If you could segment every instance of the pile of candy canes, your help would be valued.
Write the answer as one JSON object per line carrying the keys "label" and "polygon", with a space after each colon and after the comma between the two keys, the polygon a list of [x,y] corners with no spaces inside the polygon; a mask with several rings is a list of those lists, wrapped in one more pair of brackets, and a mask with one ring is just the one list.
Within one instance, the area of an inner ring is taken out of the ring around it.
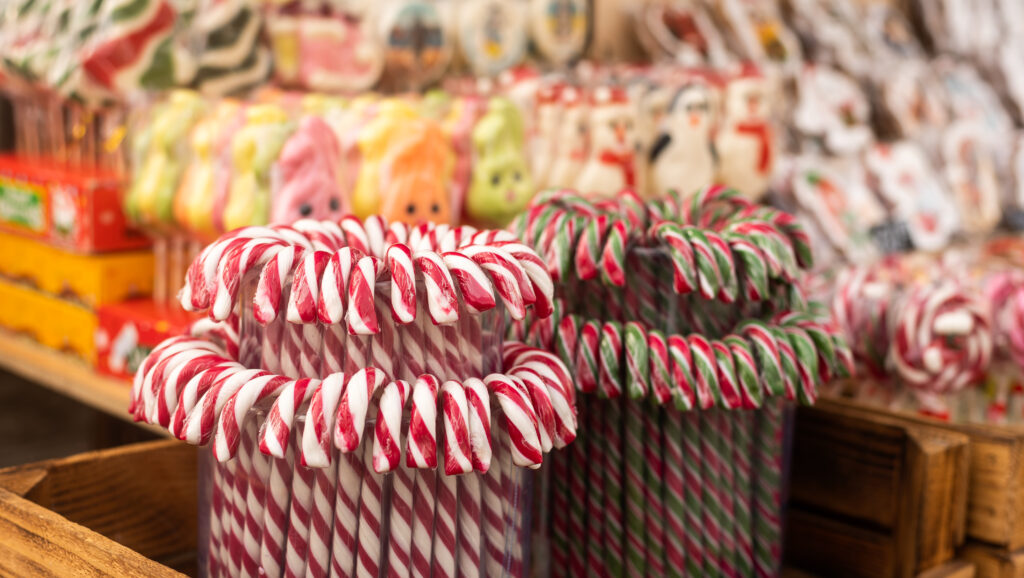
{"label": "pile of candy canes", "polygon": [[[963,268],[929,263],[927,273],[915,272],[910,257],[894,257],[871,266],[845,269],[838,274],[832,301],[832,315],[851,345],[859,379],[845,384],[850,393],[864,401],[884,404],[897,409],[912,409],[938,418],[975,420],[1002,419],[1000,415],[985,416],[988,411],[981,407],[980,412],[958,407],[991,372],[1018,374],[1023,365],[1024,278],[1017,271],[993,269],[976,276]],[[998,414],[1004,413],[1007,392],[996,391],[989,409]]]}
{"label": "pile of candy canes", "polygon": [[[180,300],[188,310],[209,310],[209,319],[196,324],[189,335],[168,339],[149,354],[135,377],[130,410],[137,419],[166,427],[173,435],[194,444],[212,443],[214,458],[207,564],[210,575],[300,574],[377,575],[408,572],[476,575],[525,574],[524,517],[529,498],[522,468],[538,468],[547,450],[564,447],[576,437],[575,396],[571,374],[555,355],[518,343],[500,341],[504,316],[522,320],[531,305],[535,316],[550,314],[553,285],[540,258],[508,233],[427,225],[412,227],[374,217],[362,221],[348,216],[339,222],[300,221],[291,226],[253,227],[232,232],[206,248],[190,267]],[[441,457],[445,472],[436,472]]]}
{"label": "pile of candy canes", "polygon": [[733,190],[709,186],[685,202],[676,196],[646,203],[630,192],[596,203],[567,190],[545,193],[513,225],[519,237],[543,255],[556,284],[551,318],[528,317],[509,328],[512,334],[535,346],[556,352],[567,366],[575,369],[581,392],[598,394],[580,397],[581,434],[567,452],[553,453],[549,527],[552,537],[553,575],[581,575],[608,569],[612,575],[775,575],[780,568],[783,459],[783,399],[813,403],[818,385],[834,376],[849,376],[852,355],[828,317],[811,313],[796,282],[812,261],[803,229],[787,214],[745,201]]}

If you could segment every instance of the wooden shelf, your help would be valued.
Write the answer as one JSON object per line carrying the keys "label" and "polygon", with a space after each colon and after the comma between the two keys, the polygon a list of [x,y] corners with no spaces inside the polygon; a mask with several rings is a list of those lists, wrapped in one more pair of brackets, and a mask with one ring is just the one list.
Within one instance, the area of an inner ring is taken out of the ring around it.
{"label": "wooden shelf", "polygon": [[[98,375],[82,361],[71,356],[41,346],[24,337],[0,331],[0,368],[118,418],[135,423],[127,412],[130,390],[130,383]],[[145,424],[135,424],[167,437],[168,433],[162,428]]]}

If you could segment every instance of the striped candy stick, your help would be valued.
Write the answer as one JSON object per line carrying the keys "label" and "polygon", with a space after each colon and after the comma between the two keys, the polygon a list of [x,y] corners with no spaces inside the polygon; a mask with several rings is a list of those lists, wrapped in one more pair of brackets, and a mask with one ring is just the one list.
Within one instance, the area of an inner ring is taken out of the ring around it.
{"label": "striped candy stick", "polygon": [[655,445],[655,441],[660,439],[663,456],[661,464],[662,482],[661,504],[664,517],[663,541],[664,545],[664,576],[684,576],[687,570],[688,550],[700,548],[699,543],[690,544],[694,536],[698,536],[699,528],[692,528],[688,526],[686,506],[687,495],[685,473],[689,465],[684,452],[684,433],[683,424],[686,414],[674,408],[664,408],[660,436],[649,437],[647,441],[648,445]]}
{"label": "striped candy stick", "polygon": [[757,413],[754,437],[754,476],[755,484],[753,505],[754,551],[754,570],[757,577],[777,576],[781,566],[782,529],[781,524],[781,484],[783,420],[782,400],[774,400],[766,405]]}
{"label": "striped candy stick", "polygon": [[[500,576],[505,572],[506,549],[506,532],[508,525],[505,518],[506,505],[510,498],[502,486],[502,462],[510,460],[510,456],[503,442],[496,440],[490,466],[482,479],[482,521],[485,527],[484,534],[485,543],[483,568],[486,576]],[[502,416],[496,412],[491,423],[496,427]]]}
{"label": "striped candy stick", "polygon": [[403,411],[412,386],[408,382],[397,380],[386,384],[380,399],[378,416],[374,426],[373,467],[374,471],[381,474],[392,472],[391,498],[388,516],[387,548],[388,558],[382,569],[388,576],[408,576],[410,559],[412,502],[412,473],[401,465],[402,449],[401,440]]}
{"label": "striped candy stick", "polygon": [[236,574],[240,572],[240,568],[232,563],[231,551],[233,542],[236,538],[233,532],[232,521],[234,514],[233,489],[238,468],[238,460],[232,460],[221,465],[221,475],[223,505],[220,522],[222,537],[217,555],[219,564],[222,574],[231,575],[232,571]]}
{"label": "striped candy stick", "polygon": [[287,440],[284,458],[271,458],[269,481],[267,485],[267,499],[263,513],[263,532],[261,537],[260,560],[260,567],[268,576],[275,577],[283,575],[282,565],[285,560],[287,534],[289,530],[289,518],[291,494],[291,480],[294,467],[294,444]]}
{"label": "striped candy stick", "polygon": [[252,575],[257,574],[260,563],[261,541],[263,530],[263,517],[270,477],[270,459],[259,452],[257,439],[258,433],[258,426],[254,418],[245,421],[241,437],[240,451],[247,454],[250,465],[250,482],[247,489],[245,504],[245,524],[242,541],[245,556],[243,565],[246,572]]}
{"label": "striped candy stick", "polygon": [[[457,552],[459,540],[458,485],[455,475],[469,473],[473,470],[468,427],[469,410],[464,388],[458,382],[449,380],[441,385],[440,398],[443,414],[444,443],[439,445],[439,454],[443,452],[445,468],[444,476],[439,474],[437,504],[438,504],[433,549],[435,575],[454,577],[458,568],[463,566],[457,558]],[[457,371],[457,365],[449,361],[449,371]],[[479,543],[474,557],[479,561]]]}
{"label": "striped candy stick", "polygon": [[589,397],[586,417],[588,428],[592,435],[587,438],[585,472],[586,470],[585,491],[587,540],[584,548],[585,562],[588,573],[599,573],[604,568],[608,567],[608,548],[616,548],[616,544],[609,543],[609,527],[601,517],[607,506],[607,497],[604,477],[607,473],[607,457],[604,450],[604,440],[601,434],[605,428],[602,418],[605,414],[604,402]]}
{"label": "striped candy stick", "polygon": [[329,574],[331,553],[333,542],[333,530],[334,514],[336,509],[337,485],[337,473],[336,468],[329,466],[325,468],[315,468],[313,472],[312,492],[313,496],[310,509],[309,548],[306,560],[306,570],[305,575],[311,577],[325,577]]}
{"label": "striped candy stick", "polygon": [[702,521],[700,525],[704,530],[703,575],[725,575],[725,566],[722,562],[723,519],[726,515],[722,503],[721,492],[723,491],[721,473],[723,466],[717,438],[720,434],[715,413],[718,409],[702,412],[700,423],[700,452],[703,459],[701,464],[702,490]]}
{"label": "striped candy stick", "polygon": [[290,505],[288,533],[285,560],[284,577],[305,576],[306,566],[306,561],[309,551],[309,538],[311,509],[313,505],[314,470],[300,465],[296,463],[292,478],[292,485],[291,489],[292,499]]}
{"label": "striped candy stick", "polygon": [[[592,438],[597,434],[588,427],[592,421],[593,407],[597,402],[589,396],[579,397],[578,419],[582,422],[586,419],[587,427],[580,428],[580,434],[569,448],[569,466],[566,495],[569,502],[568,517],[568,564],[570,576],[581,576],[586,573],[587,563],[587,544],[592,541],[592,537],[590,524],[598,522],[600,518],[592,518],[586,515],[589,501],[589,469],[598,467],[588,461],[588,453],[596,461],[603,459],[603,452],[599,449],[594,453],[589,453],[593,443]],[[579,539],[583,536],[588,536],[587,540]],[[599,475],[602,470],[596,469]]]}
{"label": "striped candy stick", "polygon": [[211,491],[211,499],[209,525],[209,538],[207,544],[207,571],[210,577],[216,577],[222,574],[221,565],[223,561],[219,554],[222,540],[225,539],[225,533],[221,525],[221,519],[224,509],[223,465],[215,460],[208,460],[212,473],[213,481]]}
{"label": "striped candy stick", "polygon": [[[683,480],[685,487],[685,510],[686,576],[699,576],[704,568],[705,557],[718,544],[704,530],[704,501],[702,443],[702,412],[692,411],[688,413],[680,413],[681,419],[683,447]],[[666,415],[679,413],[667,410]]]}
{"label": "striped candy stick", "polygon": [[752,467],[753,451],[753,427],[756,413],[748,411],[741,411],[734,414],[733,431],[733,443],[734,451],[732,459],[735,493],[734,508],[735,518],[736,564],[738,574],[742,576],[752,576],[754,571],[753,521],[752,512],[753,471]]}
{"label": "striped candy stick", "polygon": [[417,468],[413,492],[413,520],[412,529],[411,568],[413,576],[430,576],[432,560],[432,540],[435,522],[436,475],[434,470],[437,466],[437,449],[436,426],[437,418],[436,399],[440,385],[435,377],[426,374],[419,377],[413,387],[412,396],[412,408],[407,442],[406,465],[411,468]]}
{"label": "striped candy stick", "polygon": [[737,272],[743,293],[748,301],[760,301],[768,298],[768,271],[765,257],[759,247],[745,236],[735,233],[726,232],[721,236],[728,244],[737,263],[743,266]]}
{"label": "striped candy stick", "polygon": [[625,287],[626,279],[626,243],[628,232],[626,223],[621,220],[616,220],[610,226],[601,255],[600,266],[601,279],[607,285],[617,287]]}
{"label": "striped candy stick", "polygon": [[382,509],[383,505],[383,486],[384,476],[373,470],[373,450],[371,441],[367,438],[351,454],[362,462],[362,476],[359,501],[355,576],[369,578],[379,576],[383,557],[382,543],[383,529]]}
{"label": "striped candy stick", "polygon": [[721,522],[721,566],[726,576],[737,575],[736,555],[735,514],[735,498],[736,492],[734,484],[733,463],[733,429],[732,425],[734,417],[739,412],[719,410],[715,410],[718,431],[715,440],[721,461],[720,477],[721,483],[719,490],[723,515]]}
{"label": "striped candy stick", "polygon": [[[550,477],[550,522],[551,554],[550,575],[555,578],[563,578],[569,575],[570,568],[569,563],[569,518],[572,499],[569,495],[570,449],[552,453],[548,458],[551,470]],[[576,443],[580,443],[578,435]]]}
{"label": "striped candy stick", "polygon": [[[653,537],[648,535],[645,513],[646,493],[647,483],[645,479],[645,454],[643,445],[644,423],[644,415],[640,402],[623,398],[621,402],[623,417],[623,478],[625,505],[624,504],[626,533],[625,537],[627,573],[634,575],[645,575],[648,571],[647,561],[650,557],[648,540]],[[619,404],[619,400],[611,400],[611,404]]]}
{"label": "striped candy stick", "polygon": [[360,455],[353,453],[338,454],[336,480],[337,494],[335,500],[334,529],[332,533],[331,563],[331,576],[353,576],[355,571],[358,539],[358,525],[362,483],[367,469]]}

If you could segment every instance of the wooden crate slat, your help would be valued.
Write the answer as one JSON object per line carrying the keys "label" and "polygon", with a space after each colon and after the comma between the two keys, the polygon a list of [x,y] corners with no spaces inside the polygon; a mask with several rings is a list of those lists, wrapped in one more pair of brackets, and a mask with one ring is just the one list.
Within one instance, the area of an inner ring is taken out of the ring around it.
{"label": "wooden crate slat", "polygon": [[81,525],[75,524],[43,507],[22,498],[4,489],[0,490],[0,574],[15,576],[105,576],[161,578],[182,575],[124,546],[106,539]]}
{"label": "wooden crate slat", "polygon": [[[90,537],[82,543],[62,542],[67,534],[38,534],[43,538],[28,538],[37,548],[75,551],[76,547],[93,550],[115,546],[128,551],[168,572],[173,572],[158,562],[186,566],[195,555],[197,539],[197,456],[195,448],[176,441],[156,441],[0,470],[0,488],[5,492],[12,510],[21,513],[41,510],[54,517],[49,523],[73,526],[76,538],[83,532]],[[69,555],[69,567],[60,570],[84,570],[96,555],[83,553],[78,557]],[[7,532],[26,534],[17,528],[18,520],[14,519],[0,528],[0,542],[7,540]],[[31,557],[22,560],[21,553],[12,551],[12,559],[31,566]],[[32,552],[32,547],[20,545],[15,539],[10,547]]]}

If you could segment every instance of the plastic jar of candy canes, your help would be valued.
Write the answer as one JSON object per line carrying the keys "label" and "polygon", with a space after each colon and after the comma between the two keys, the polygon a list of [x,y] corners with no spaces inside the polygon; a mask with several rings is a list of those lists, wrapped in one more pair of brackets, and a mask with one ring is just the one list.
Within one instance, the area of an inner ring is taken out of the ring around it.
{"label": "plastic jar of candy canes", "polygon": [[193,335],[170,339],[152,352],[136,377],[132,409],[138,418],[167,426],[173,434],[192,443],[211,445],[201,472],[204,509],[201,545],[203,568],[207,575],[326,575],[524,575],[529,569],[528,533],[532,491],[530,470],[540,466],[545,451],[568,444],[575,436],[574,394],[569,372],[556,356],[518,343],[501,342],[505,317],[522,318],[530,305],[542,312],[550,301],[551,282],[534,253],[498,234],[426,226],[414,229],[373,219],[335,223],[299,222],[293,227],[245,228],[213,244],[193,263],[180,298],[189,309],[210,309],[211,320],[193,328]]}

